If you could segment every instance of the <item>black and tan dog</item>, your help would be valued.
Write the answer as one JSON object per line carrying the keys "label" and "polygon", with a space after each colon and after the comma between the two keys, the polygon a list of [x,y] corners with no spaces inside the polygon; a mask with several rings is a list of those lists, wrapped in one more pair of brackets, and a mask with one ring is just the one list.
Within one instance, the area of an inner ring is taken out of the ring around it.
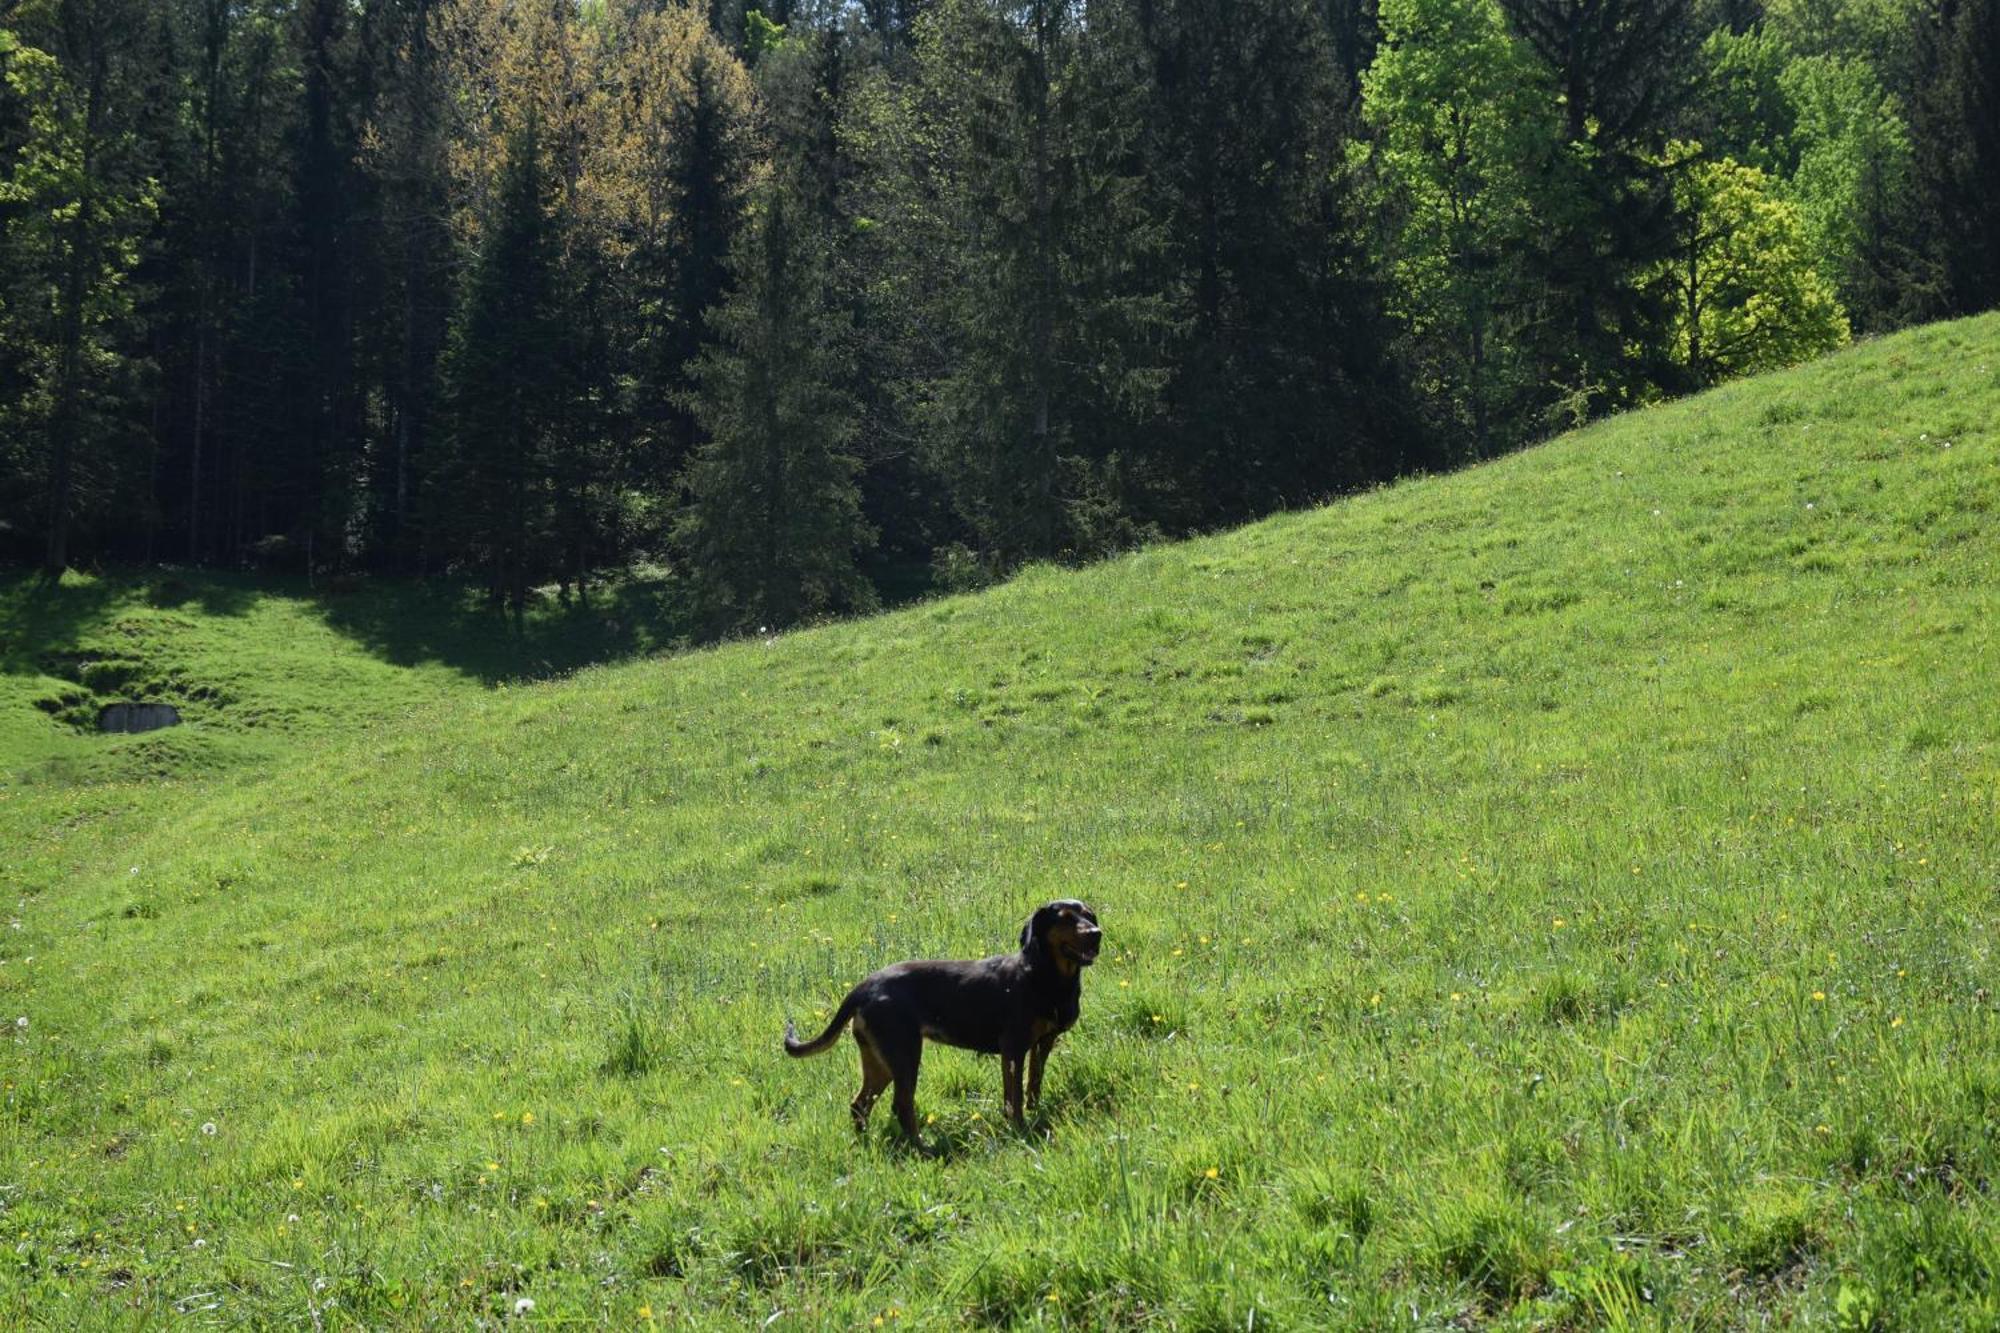
{"label": "black and tan dog", "polygon": [[[913,1142],[921,1144],[914,1099],[924,1038],[1002,1058],[1005,1113],[1018,1124],[1038,1099],[1045,1060],[1058,1037],[1075,1023],[1079,1014],[1081,969],[1096,961],[1102,935],[1091,907],[1074,899],[1052,902],[1038,909],[1022,929],[1020,952],[972,961],[915,961],[896,964],[867,976],[848,993],[824,1032],[807,1043],[799,1041],[791,1021],[786,1023],[785,1050],[797,1058],[828,1050],[850,1020],[861,1055],[862,1085],[851,1106],[855,1128],[864,1131],[872,1105],[893,1081],[893,1104],[900,1126]],[[1027,1064],[1024,1108],[1023,1062]]]}

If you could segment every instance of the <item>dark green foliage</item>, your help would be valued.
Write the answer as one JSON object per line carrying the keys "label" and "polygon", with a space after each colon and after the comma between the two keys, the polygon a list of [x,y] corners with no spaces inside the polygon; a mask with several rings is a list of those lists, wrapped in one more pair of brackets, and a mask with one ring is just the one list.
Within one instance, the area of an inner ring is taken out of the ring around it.
{"label": "dark green foliage", "polygon": [[1936,313],[1971,313],[2000,305],[2000,0],[1940,0],[1923,18],[1922,35],[1923,68],[1930,74],[1917,93],[1913,110],[1919,216],[1929,236],[1927,267],[1935,282]]}
{"label": "dark green foliage", "polygon": [[708,313],[727,294],[728,258],[739,224],[750,167],[746,130],[720,88],[726,56],[718,49],[698,45],[687,56],[685,83],[657,114],[667,150],[656,166],[661,173],[663,224],[645,239],[635,268],[648,296],[641,314],[634,425],[645,451],[642,467],[662,490],[671,485],[696,443],[696,426],[685,404],[693,368],[706,338]]}
{"label": "dark green foliage", "polygon": [[1105,476],[1106,425],[1143,407],[1148,392],[1139,327],[1150,317],[1144,293],[1126,286],[1132,250],[1147,241],[1133,211],[1132,121],[1108,105],[1120,92],[1104,60],[1107,37],[1055,0],[1001,6],[982,0],[945,0],[919,26],[915,74],[892,112],[899,150],[885,194],[901,244],[884,258],[898,270],[887,276],[919,336],[934,343],[906,389],[924,455],[949,484],[954,506],[980,545],[1001,565],[1093,549],[1108,539],[1094,501]]}
{"label": "dark green foliage", "polygon": [[52,576],[68,565],[72,527],[136,506],[123,485],[144,438],[142,403],[147,362],[132,286],[139,243],[156,209],[149,157],[137,120],[149,77],[148,25],[142,7],[127,0],[66,0],[29,7],[20,24],[41,49],[0,28],[0,74],[17,139],[0,184],[0,384],[11,382],[12,394],[0,404],[0,451],[24,508],[39,507],[42,564]]}
{"label": "dark green foliage", "polygon": [[1665,311],[1645,290],[1643,275],[1672,251],[1674,214],[1670,184],[1657,162],[1694,89],[1696,31],[1690,0],[1503,0],[1509,19],[1539,63],[1560,111],[1557,137],[1539,167],[1534,210],[1541,231],[1531,259],[1550,296],[1541,326],[1528,333],[1547,382],[1595,409],[1633,400],[1650,387],[1678,383],[1661,354]]}
{"label": "dark green foliage", "polygon": [[734,293],[714,318],[718,340],[698,365],[691,406],[707,437],[689,469],[690,504],[675,532],[711,616],[719,628],[783,627],[812,616],[867,605],[872,599],[855,561],[871,535],[861,517],[855,459],[849,451],[855,427],[853,403],[840,387],[852,372],[851,332],[832,302],[824,243],[799,229],[798,183],[779,174],[759,191],[758,208],[733,257]]}
{"label": "dark green foliage", "polygon": [[845,61],[836,40],[811,36],[774,39],[759,62],[778,159],[760,184],[730,259],[729,296],[710,321],[715,339],[694,369],[696,387],[686,400],[704,438],[686,473],[689,499],[674,534],[711,625],[722,630],[788,626],[803,619],[872,604],[874,594],[856,564],[875,536],[863,516],[855,446],[860,411],[851,388],[859,380],[851,294],[837,243],[843,232],[843,156],[835,134]]}
{"label": "dark green foliage", "polygon": [[438,420],[438,368],[447,335],[452,281],[446,176],[446,80],[436,35],[438,0],[411,0],[405,5],[379,7],[370,34],[380,81],[368,160],[380,203],[370,238],[377,271],[373,324],[385,334],[370,368],[380,380],[384,438],[370,456],[369,544],[386,567],[407,573],[421,568],[425,545],[424,518],[417,495]]}
{"label": "dark green foliage", "polygon": [[1390,341],[1365,257],[1340,245],[1354,208],[1342,171],[1347,101],[1337,40],[1322,33],[1309,7],[1287,0],[1174,0],[1139,8],[1136,26],[1145,82],[1140,103],[1146,225],[1154,237],[1165,351],[1158,426],[1148,428],[1150,475],[1161,478],[1146,513],[1179,531],[1302,502],[1437,459],[1408,437],[1397,388],[1379,350]]}
{"label": "dark green foliage", "polygon": [[492,595],[517,610],[524,604],[531,575],[541,572],[552,503],[549,485],[555,431],[568,368],[558,353],[556,237],[552,233],[539,127],[532,119],[509,136],[496,202],[479,245],[464,306],[454,330],[445,368],[447,413],[450,424],[448,459],[434,480],[433,506],[447,515],[453,546],[485,573]]}

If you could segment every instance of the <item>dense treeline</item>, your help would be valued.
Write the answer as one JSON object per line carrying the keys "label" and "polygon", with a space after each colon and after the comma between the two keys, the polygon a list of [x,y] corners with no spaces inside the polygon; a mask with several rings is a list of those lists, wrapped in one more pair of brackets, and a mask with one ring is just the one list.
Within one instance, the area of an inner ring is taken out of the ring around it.
{"label": "dense treeline", "polygon": [[764,8],[627,0],[0,0],[0,551],[53,569],[100,558],[479,576],[503,603],[647,559],[684,571],[716,627],[780,623],[865,605],[915,567],[957,585],[1034,558],[1078,558],[1504,450],[1586,417],[1812,355],[1859,333],[2000,304],[2000,0],[1407,0],[774,0]]}

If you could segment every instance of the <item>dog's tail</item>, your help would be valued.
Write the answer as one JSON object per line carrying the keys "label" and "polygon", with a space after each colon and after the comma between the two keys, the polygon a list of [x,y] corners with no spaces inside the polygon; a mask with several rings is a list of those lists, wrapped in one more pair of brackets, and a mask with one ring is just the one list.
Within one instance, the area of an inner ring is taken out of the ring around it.
{"label": "dog's tail", "polygon": [[820,1053],[832,1046],[852,1018],[857,1002],[855,992],[850,992],[833,1016],[827,1028],[818,1036],[809,1041],[799,1041],[793,1022],[788,1018],[785,1024],[784,1049],[792,1057],[805,1057]]}

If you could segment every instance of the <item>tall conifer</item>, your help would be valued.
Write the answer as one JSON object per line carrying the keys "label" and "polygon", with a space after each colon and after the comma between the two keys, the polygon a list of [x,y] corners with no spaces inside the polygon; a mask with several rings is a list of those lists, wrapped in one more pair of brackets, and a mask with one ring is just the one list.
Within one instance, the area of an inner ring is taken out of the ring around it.
{"label": "tall conifer", "polygon": [[1920,221],[1929,238],[1929,258],[1936,285],[1937,313],[1968,314],[2000,305],[2000,0],[1940,0],[1924,21],[1921,64],[1934,74],[1920,89],[1914,109],[1917,194]]}
{"label": "tall conifer", "polygon": [[855,409],[843,386],[852,371],[852,333],[833,299],[825,238],[801,228],[803,173],[782,169],[769,175],[757,191],[755,210],[732,255],[733,292],[714,317],[717,339],[698,362],[689,406],[706,435],[688,471],[689,503],[676,527],[677,541],[712,620],[721,628],[782,627],[817,614],[867,605],[872,599],[855,559],[872,535],[862,518],[854,455]]}

